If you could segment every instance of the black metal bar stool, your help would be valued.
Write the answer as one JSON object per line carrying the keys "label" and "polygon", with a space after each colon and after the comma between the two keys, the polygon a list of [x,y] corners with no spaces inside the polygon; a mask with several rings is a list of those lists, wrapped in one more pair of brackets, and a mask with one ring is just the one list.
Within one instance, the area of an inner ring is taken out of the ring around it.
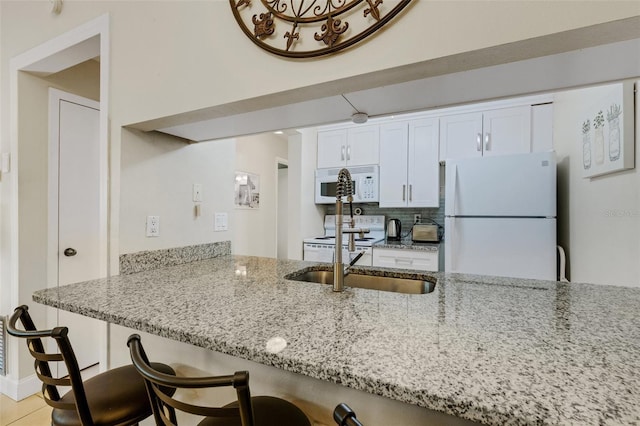
{"label": "black metal bar stool", "polygon": [[[130,349],[130,353],[133,364],[145,380],[154,415],[157,425],[177,425],[175,409],[181,411],[205,417],[198,425],[203,426],[310,426],[310,421],[302,411],[293,404],[283,399],[269,396],[250,397],[249,373],[245,371],[236,372],[232,375],[205,377],[178,377],[170,375],[158,370],[149,363],[139,335],[133,334],[129,338],[127,343]],[[167,393],[167,389],[227,387],[233,385],[237,394],[237,400],[222,407],[200,406],[177,400]]]}
{"label": "black metal bar stool", "polygon": [[[57,327],[51,330],[37,330],[28,312],[28,307],[23,305],[16,308],[8,323],[7,330],[10,335],[26,339],[28,348],[35,361],[34,365],[36,374],[43,384],[42,391],[45,402],[52,407],[52,426],[117,426],[133,425],[150,416],[152,412],[144,381],[132,364],[107,371],[83,382],[73,349],[69,340],[67,327]],[[64,362],[68,371],[68,376],[60,378],[52,377],[50,362]],[[60,353],[46,353],[42,338],[51,338],[55,340]],[[168,375],[175,374],[172,368],[164,364],[154,363],[152,367]],[[60,397],[59,386],[70,386],[71,390]],[[25,330],[16,329],[16,324],[19,319]]]}
{"label": "black metal bar stool", "polygon": [[363,426],[363,424],[357,419],[354,411],[345,403],[339,403],[334,410],[333,415],[334,420],[338,426]]}

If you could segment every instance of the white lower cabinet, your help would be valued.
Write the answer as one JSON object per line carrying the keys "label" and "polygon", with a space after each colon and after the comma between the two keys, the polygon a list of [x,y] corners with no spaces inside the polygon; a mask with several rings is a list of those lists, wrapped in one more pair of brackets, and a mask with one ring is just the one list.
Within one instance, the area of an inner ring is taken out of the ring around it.
{"label": "white lower cabinet", "polygon": [[430,251],[406,249],[394,249],[373,247],[373,266],[418,270],[427,271],[438,271],[439,251]]}

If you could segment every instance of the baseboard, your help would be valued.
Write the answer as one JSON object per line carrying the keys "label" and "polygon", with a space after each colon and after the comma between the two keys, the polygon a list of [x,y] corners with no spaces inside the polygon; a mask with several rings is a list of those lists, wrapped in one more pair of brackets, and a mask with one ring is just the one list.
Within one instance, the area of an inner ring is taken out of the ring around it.
{"label": "baseboard", "polygon": [[41,391],[42,383],[35,374],[19,380],[11,379],[5,376],[0,376],[0,393],[1,393],[16,401],[19,401]]}

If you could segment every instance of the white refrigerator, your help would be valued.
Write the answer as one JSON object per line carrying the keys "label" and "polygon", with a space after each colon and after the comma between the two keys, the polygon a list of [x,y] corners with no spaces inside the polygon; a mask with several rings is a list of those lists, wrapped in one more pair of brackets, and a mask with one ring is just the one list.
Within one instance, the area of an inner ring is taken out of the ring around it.
{"label": "white refrigerator", "polygon": [[445,271],[462,273],[551,280],[557,280],[556,203],[556,160],[554,151],[456,160],[448,160],[446,166],[445,195]]}

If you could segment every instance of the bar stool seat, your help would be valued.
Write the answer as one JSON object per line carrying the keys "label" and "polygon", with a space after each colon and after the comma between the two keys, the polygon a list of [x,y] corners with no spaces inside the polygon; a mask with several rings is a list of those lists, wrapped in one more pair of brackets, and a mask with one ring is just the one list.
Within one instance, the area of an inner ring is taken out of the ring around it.
{"label": "bar stool seat", "polygon": [[[84,390],[94,424],[99,425],[135,424],[143,420],[152,414],[144,382],[133,365],[128,365],[107,371],[83,382]],[[52,411],[52,423],[57,426],[80,426],[81,422],[75,410],[54,409]],[[60,398],[61,403],[75,404],[75,395],[72,389]],[[171,368],[163,364],[153,363],[153,367],[168,374],[175,374]]]}
{"label": "bar stool seat", "polygon": [[[254,426],[273,426],[294,425],[306,425],[310,424],[308,419],[302,411],[289,402],[280,398],[269,396],[252,396],[251,401],[254,414]],[[241,426],[239,419],[223,419],[211,417],[207,417],[198,424],[200,426]],[[224,408],[239,408],[239,404],[236,400],[235,402],[225,405]],[[282,419],[286,419],[287,423],[284,423]]]}

